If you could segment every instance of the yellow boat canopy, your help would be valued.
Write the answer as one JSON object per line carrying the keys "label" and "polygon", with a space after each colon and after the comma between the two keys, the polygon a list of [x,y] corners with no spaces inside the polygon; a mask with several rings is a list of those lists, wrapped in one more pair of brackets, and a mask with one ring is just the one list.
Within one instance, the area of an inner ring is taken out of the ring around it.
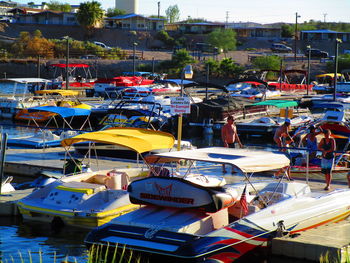
{"label": "yellow boat canopy", "polygon": [[39,95],[54,94],[58,94],[62,96],[77,96],[79,95],[79,91],[71,90],[64,90],[58,89],[55,89],[51,90],[39,90],[34,92]]}
{"label": "yellow boat canopy", "polygon": [[[332,77],[333,79],[335,74],[333,73],[324,73],[326,74],[322,74],[316,75],[317,78],[328,77]],[[340,77],[343,75],[341,73],[337,73],[337,76]]]}
{"label": "yellow boat canopy", "polygon": [[148,151],[160,149],[169,149],[173,147],[175,140],[173,135],[165,132],[149,130],[140,128],[118,127],[100,131],[86,133],[70,138],[61,141],[62,147],[66,147],[76,143],[87,141],[91,141],[97,143],[102,143],[119,145],[125,147],[126,147],[139,153],[143,153]]}

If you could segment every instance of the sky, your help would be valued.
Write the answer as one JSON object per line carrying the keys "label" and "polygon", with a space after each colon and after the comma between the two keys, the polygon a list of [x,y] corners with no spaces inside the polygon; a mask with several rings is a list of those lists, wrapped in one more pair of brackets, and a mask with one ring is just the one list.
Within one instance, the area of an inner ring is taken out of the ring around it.
{"label": "sky", "polygon": [[[350,0],[256,0],[161,0],[139,0],[139,13],[143,15],[157,15],[158,11],[158,7],[157,3],[160,2],[160,14],[165,16],[165,10],[172,5],[178,5],[180,12],[180,20],[185,19],[189,16],[193,18],[204,18],[209,21],[214,21],[225,22],[227,16],[229,22],[245,22],[270,23],[280,22],[295,23],[296,19],[296,12],[299,15],[298,20],[300,23],[311,20],[331,22],[350,22]],[[102,5],[105,9],[115,6],[115,0],[98,0]],[[77,4],[88,1],[76,0],[57,0],[63,3]],[[26,3],[31,1],[17,0],[17,2]],[[36,3],[41,3],[41,1],[33,1]]]}

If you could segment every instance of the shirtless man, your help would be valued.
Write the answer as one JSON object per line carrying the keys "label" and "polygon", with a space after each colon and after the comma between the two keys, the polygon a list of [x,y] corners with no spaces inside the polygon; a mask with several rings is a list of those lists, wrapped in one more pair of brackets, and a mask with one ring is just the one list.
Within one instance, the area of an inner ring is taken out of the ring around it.
{"label": "shirtless man", "polygon": [[[231,148],[235,148],[235,142],[239,142],[238,143],[241,148],[243,148],[243,145],[239,139],[236,127],[234,123],[234,117],[230,115],[227,118],[227,122],[223,127],[221,131],[221,135],[224,146],[225,147]],[[225,166],[223,163],[223,172],[226,173]]]}
{"label": "shirtless man", "polygon": [[[277,129],[274,135],[274,140],[280,149],[284,147],[286,147],[286,143],[283,142],[283,138],[286,138],[289,142],[293,142],[293,140],[291,136],[289,134],[290,124],[290,120],[288,119],[286,119],[284,124],[282,125],[278,128]],[[286,151],[286,149],[282,149],[282,151]]]}
{"label": "shirtless man", "polygon": [[[285,148],[288,143],[293,142],[293,140],[291,136],[289,134],[290,125],[290,120],[288,119],[286,119],[284,124],[279,127],[276,131],[273,138],[282,152],[286,152],[288,150]],[[290,167],[288,167],[287,170],[287,176],[289,180],[293,180],[290,175]],[[283,172],[284,169],[282,169],[278,171],[277,172],[274,176],[276,177],[274,178],[278,178],[281,172]],[[283,143],[283,139],[284,137],[286,141],[284,142]]]}

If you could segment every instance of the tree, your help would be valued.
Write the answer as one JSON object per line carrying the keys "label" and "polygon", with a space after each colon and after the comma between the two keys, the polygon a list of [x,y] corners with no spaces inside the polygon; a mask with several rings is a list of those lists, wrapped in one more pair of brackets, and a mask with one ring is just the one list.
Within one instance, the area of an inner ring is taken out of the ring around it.
{"label": "tree", "polygon": [[25,56],[34,57],[39,56],[48,58],[52,58],[54,53],[54,43],[47,39],[43,37],[42,36],[41,31],[37,30],[35,31],[34,31],[32,35],[28,32],[21,32],[19,38],[13,43],[11,49],[12,47],[13,52],[20,56]]}
{"label": "tree", "polygon": [[217,29],[210,33],[208,36],[207,42],[213,46],[223,50],[225,53],[230,50],[235,50],[236,48],[236,34],[233,30],[229,29],[224,30],[220,29]]}
{"label": "tree", "polygon": [[81,26],[83,26],[89,35],[91,35],[94,29],[101,26],[103,22],[103,19],[104,13],[99,2],[93,1],[91,2],[85,2],[80,4],[79,9],[77,13],[77,19]]}
{"label": "tree", "polygon": [[108,8],[107,11],[106,16],[108,17],[112,17],[126,14],[127,13],[123,10],[116,8]]}
{"label": "tree", "polygon": [[29,2],[26,4],[30,7],[36,6],[35,5],[35,3],[33,2]]}
{"label": "tree", "polygon": [[53,0],[48,3],[47,4],[48,8],[51,10],[53,10],[63,12],[71,12],[71,5],[67,3],[65,3],[63,4],[57,1],[53,1]]}
{"label": "tree", "polygon": [[167,19],[169,23],[173,23],[178,21],[180,16],[180,12],[178,6],[176,5],[172,5],[174,6],[169,6],[166,10],[165,12],[166,14]]}
{"label": "tree", "polygon": [[294,30],[292,26],[288,24],[283,24],[281,27],[281,36],[285,38],[291,38],[293,36],[294,32]]}
{"label": "tree", "polygon": [[270,70],[279,70],[280,68],[281,62],[281,58],[278,56],[258,56],[260,57],[256,57],[252,62],[252,63],[256,68]]}

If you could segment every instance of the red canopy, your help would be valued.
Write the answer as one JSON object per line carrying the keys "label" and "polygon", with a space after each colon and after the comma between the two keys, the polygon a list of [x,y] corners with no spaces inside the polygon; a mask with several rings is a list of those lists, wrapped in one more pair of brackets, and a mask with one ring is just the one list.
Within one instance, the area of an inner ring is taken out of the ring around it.
{"label": "red canopy", "polygon": [[[91,67],[87,64],[75,63],[70,63],[69,62],[68,67],[80,67],[84,68]],[[60,64],[51,64],[50,66],[54,67],[65,68],[66,66],[66,64],[62,64],[64,63]]]}

